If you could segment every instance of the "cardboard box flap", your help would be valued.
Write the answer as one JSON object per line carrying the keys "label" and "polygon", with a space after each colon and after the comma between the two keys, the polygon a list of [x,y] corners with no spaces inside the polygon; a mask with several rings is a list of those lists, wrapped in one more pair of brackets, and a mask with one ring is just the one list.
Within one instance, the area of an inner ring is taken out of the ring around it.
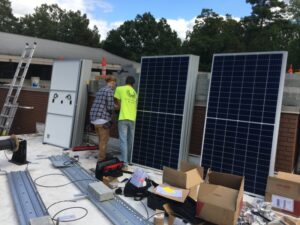
{"label": "cardboard box flap", "polygon": [[167,183],[167,184],[181,188],[185,188],[186,187],[186,183],[187,177],[185,173],[168,167],[164,167],[163,170],[163,183]]}
{"label": "cardboard box flap", "polygon": [[211,204],[226,209],[233,211],[235,211],[237,206],[237,199],[239,194],[239,190],[237,190],[218,185],[202,183],[201,186],[199,190],[198,197],[198,201],[199,201],[205,204]]}
{"label": "cardboard box flap", "polygon": [[186,172],[193,169],[197,169],[199,173],[202,178],[204,177],[204,171],[203,167],[201,167],[197,165],[192,164],[186,161],[181,161],[180,164],[180,171],[185,172]]}
{"label": "cardboard box flap", "polygon": [[168,167],[164,167],[163,170],[163,183],[167,183],[167,184],[181,188],[186,189],[193,187],[203,182],[203,180],[200,173],[198,169],[192,169],[185,172],[176,170]]}
{"label": "cardboard box flap", "polygon": [[[156,195],[162,196],[162,197],[170,199],[176,201],[181,202],[183,203],[187,197],[189,193],[189,190],[185,189],[183,189],[166,184],[161,184],[154,189]],[[159,192],[162,190],[163,190],[163,192]]]}
{"label": "cardboard box flap", "polygon": [[300,175],[293,174],[284,172],[278,172],[277,176],[276,174],[275,177],[289,181],[293,182],[298,183],[300,184]]}
{"label": "cardboard box flap", "polygon": [[240,190],[241,184],[242,183],[244,178],[243,177],[231,174],[221,173],[219,172],[209,171],[207,175],[208,176],[207,181],[207,182],[212,184],[219,185],[234,189],[236,190]]}

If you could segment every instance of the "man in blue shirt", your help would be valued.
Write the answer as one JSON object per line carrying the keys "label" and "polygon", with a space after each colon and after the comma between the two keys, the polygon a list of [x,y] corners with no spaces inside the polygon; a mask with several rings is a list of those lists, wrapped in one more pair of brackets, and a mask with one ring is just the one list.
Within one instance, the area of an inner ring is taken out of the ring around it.
{"label": "man in blue shirt", "polygon": [[112,116],[114,112],[115,107],[114,100],[114,89],[116,86],[116,78],[113,76],[107,76],[105,79],[107,85],[99,90],[96,94],[90,113],[90,119],[91,123],[95,126],[95,130],[99,137],[99,149],[98,160],[101,161],[105,159],[106,157],[107,144],[109,140],[110,133],[110,129],[112,122]]}

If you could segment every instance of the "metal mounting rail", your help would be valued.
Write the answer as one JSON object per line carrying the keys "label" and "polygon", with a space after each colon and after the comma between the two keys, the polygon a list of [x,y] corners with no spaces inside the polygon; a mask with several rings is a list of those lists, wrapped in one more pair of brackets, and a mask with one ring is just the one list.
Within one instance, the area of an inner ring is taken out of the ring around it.
{"label": "metal mounting rail", "polygon": [[[92,203],[115,225],[154,225],[144,217],[132,207],[119,197],[115,195],[114,199],[102,202],[100,202],[88,191],[88,187],[89,183],[97,182],[98,180],[90,174],[84,169],[76,163],[74,163],[73,166],[67,167],[60,167],[59,169],[72,181],[83,180],[73,183],[79,188],[82,193],[87,195]],[[55,162],[63,160],[66,163],[70,161],[69,157],[59,155],[61,156],[52,156],[48,158],[52,161],[50,162]]]}
{"label": "metal mounting rail", "polygon": [[31,219],[49,215],[49,214],[38,192],[28,171],[20,171],[16,172],[11,172],[7,174],[9,184],[14,204],[17,214],[20,225],[28,225],[30,220]]}

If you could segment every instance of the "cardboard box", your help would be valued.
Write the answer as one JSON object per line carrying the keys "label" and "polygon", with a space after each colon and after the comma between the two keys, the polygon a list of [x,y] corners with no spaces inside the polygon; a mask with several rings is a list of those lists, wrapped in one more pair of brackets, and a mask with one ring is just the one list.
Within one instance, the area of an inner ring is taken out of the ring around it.
{"label": "cardboard box", "polygon": [[265,201],[272,202],[273,209],[298,217],[300,217],[300,176],[294,174],[282,172],[278,172],[278,174],[274,176],[269,176],[268,178],[266,190]]}
{"label": "cardboard box", "polygon": [[186,161],[182,161],[180,165],[180,169],[178,170],[173,169],[168,167],[164,167],[163,170],[163,183],[166,183],[173,186],[185,189],[188,189],[196,186],[203,182],[203,168],[195,165],[190,164]]}
{"label": "cardboard box", "polygon": [[[180,169],[178,170],[173,169],[168,167],[164,167],[163,170],[163,181],[164,185],[170,185],[171,188],[175,188],[177,190],[182,190],[184,194],[182,198],[173,198],[169,196],[160,194],[160,196],[173,200],[180,202],[184,202],[187,196],[188,196],[197,201],[198,192],[199,186],[203,181],[203,168],[199,166],[191,164],[183,160],[180,164]],[[185,196],[186,192],[187,193],[189,194]]]}
{"label": "cardboard box", "polygon": [[183,203],[187,197],[189,193],[189,190],[187,189],[183,189],[179,188],[166,184],[162,184],[160,185],[154,189],[156,195],[162,196],[162,197],[166,198],[179,202]]}
{"label": "cardboard box", "polygon": [[239,216],[243,201],[244,183],[244,177],[234,175],[209,171],[206,178],[206,182],[200,185],[197,203],[196,216],[207,221],[215,224],[226,225],[235,225]]}

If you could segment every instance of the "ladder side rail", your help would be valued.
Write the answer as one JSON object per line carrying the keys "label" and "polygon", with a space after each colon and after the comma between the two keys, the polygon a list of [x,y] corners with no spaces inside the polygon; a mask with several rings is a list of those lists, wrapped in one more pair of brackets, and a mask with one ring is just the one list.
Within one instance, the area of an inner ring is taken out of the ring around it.
{"label": "ladder side rail", "polygon": [[30,53],[28,57],[28,61],[27,62],[24,70],[23,71],[21,79],[18,85],[19,85],[15,94],[14,101],[13,99],[13,104],[16,104],[20,93],[26,76],[28,70],[35,50],[36,45],[35,43],[31,49]]}
{"label": "ladder side rail", "polygon": [[10,86],[9,90],[7,94],[6,101],[4,102],[9,102],[9,95],[10,97],[14,88],[13,86],[15,85],[17,77],[18,77],[20,70],[24,62],[24,59],[26,55],[28,47],[30,46],[28,45],[30,44],[26,43],[24,49],[22,53],[16,70],[11,83]]}

